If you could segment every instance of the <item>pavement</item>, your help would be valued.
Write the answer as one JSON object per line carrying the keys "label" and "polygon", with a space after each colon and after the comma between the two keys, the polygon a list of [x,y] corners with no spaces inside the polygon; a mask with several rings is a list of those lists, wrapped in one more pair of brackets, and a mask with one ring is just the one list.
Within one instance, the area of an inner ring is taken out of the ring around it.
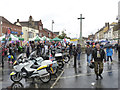
{"label": "pavement", "polygon": [[5,67],[3,68],[4,69],[0,68],[0,77],[3,77],[1,78],[0,79],[0,84],[1,88],[0,89],[5,88],[14,88],[14,87],[19,85],[20,87],[27,88],[117,88],[119,87],[118,83],[119,85],[118,68],[120,67],[120,63],[118,61],[117,53],[114,53],[113,58],[113,63],[112,65],[110,61],[108,65],[108,63],[104,63],[104,70],[102,76],[103,74],[103,79],[101,80],[96,80],[96,78],[94,73],[94,69],[90,69],[88,65],[87,67],[86,55],[84,54],[81,55],[81,66],[76,65],[78,66],[75,69],[73,66],[73,58],[71,59],[69,63],[65,64],[65,67],[61,70],[58,71],[57,75],[52,75],[52,80],[48,83],[43,83],[39,80],[33,81],[30,79],[26,81],[25,79],[18,83],[13,83],[10,79],[9,75],[12,71],[12,65],[7,63],[7,57],[5,60]]}

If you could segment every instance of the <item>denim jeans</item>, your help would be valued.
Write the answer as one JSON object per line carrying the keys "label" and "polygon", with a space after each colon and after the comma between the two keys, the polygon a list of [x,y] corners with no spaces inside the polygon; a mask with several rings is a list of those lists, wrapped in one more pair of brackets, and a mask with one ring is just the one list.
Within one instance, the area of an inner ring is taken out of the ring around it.
{"label": "denim jeans", "polygon": [[78,53],[77,58],[78,56],[78,60],[80,60],[80,53]]}
{"label": "denim jeans", "polygon": [[110,57],[111,61],[112,63],[112,56],[107,56],[107,60],[108,62]]}
{"label": "denim jeans", "polygon": [[91,59],[91,54],[89,55],[87,55],[87,62],[90,63]]}

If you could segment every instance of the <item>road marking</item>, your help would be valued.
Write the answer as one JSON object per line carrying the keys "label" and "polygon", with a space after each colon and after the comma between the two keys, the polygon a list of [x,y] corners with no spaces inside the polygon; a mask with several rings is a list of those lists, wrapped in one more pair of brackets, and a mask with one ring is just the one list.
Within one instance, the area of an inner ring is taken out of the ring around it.
{"label": "road marking", "polygon": [[[85,74],[81,74],[70,76],[62,77],[59,79],[64,79],[77,77],[81,76],[94,75],[95,73],[94,72],[92,73]],[[104,73],[106,72],[115,71],[119,71],[117,70],[111,70],[109,71],[104,71]]]}
{"label": "road marking", "polygon": [[64,72],[64,69],[59,76],[50,88],[53,88],[61,77]]}

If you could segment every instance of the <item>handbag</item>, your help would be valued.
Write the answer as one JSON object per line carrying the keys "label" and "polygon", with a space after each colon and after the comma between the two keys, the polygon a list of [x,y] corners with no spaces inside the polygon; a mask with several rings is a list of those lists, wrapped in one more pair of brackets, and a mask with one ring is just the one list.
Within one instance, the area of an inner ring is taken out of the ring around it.
{"label": "handbag", "polygon": [[91,62],[89,66],[92,70],[95,66],[94,62],[93,61],[92,64]]}

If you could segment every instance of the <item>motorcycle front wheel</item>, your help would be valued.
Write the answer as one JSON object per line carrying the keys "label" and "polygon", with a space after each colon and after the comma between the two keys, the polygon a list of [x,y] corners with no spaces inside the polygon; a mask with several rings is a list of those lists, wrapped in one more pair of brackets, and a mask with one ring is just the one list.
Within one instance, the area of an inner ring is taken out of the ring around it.
{"label": "motorcycle front wheel", "polygon": [[61,69],[65,66],[64,65],[63,61],[57,61],[58,67],[60,69]]}
{"label": "motorcycle front wheel", "polygon": [[10,77],[13,82],[17,82],[21,81],[22,77],[20,73],[16,73],[15,75],[11,75],[11,77]]}
{"label": "motorcycle front wheel", "polygon": [[49,73],[41,76],[40,75],[40,80],[44,83],[48,83],[51,79],[51,74]]}
{"label": "motorcycle front wheel", "polygon": [[70,61],[70,57],[68,56],[67,55],[64,59],[64,62],[67,63]]}
{"label": "motorcycle front wheel", "polygon": [[16,82],[11,85],[12,90],[15,90],[19,88],[24,88],[23,84],[19,82]]}

